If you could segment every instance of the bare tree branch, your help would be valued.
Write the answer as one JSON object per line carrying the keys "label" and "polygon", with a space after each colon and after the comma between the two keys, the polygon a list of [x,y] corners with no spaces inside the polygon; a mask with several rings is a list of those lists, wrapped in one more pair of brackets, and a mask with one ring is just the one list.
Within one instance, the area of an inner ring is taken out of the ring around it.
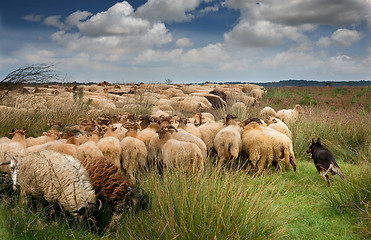
{"label": "bare tree branch", "polygon": [[0,100],[2,99],[12,91],[18,88],[24,84],[31,83],[44,83],[54,78],[56,78],[56,74],[54,70],[54,66],[45,64],[36,64],[21,68],[20,68],[8,74],[4,79],[0,81]]}

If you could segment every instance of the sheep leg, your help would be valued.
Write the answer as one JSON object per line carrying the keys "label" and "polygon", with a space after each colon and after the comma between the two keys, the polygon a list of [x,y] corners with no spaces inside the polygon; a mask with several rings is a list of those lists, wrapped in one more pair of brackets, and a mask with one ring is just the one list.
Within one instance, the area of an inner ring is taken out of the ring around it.
{"label": "sheep leg", "polygon": [[288,171],[290,166],[290,155],[288,149],[284,149],[284,158],[285,166],[285,170]]}
{"label": "sheep leg", "polygon": [[263,170],[267,161],[267,159],[265,158],[261,158],[258,162],[258,174],[262,174],[261,173]]}
{"label": "sheep leg", "polygon": [[27,196],[25,192],[26,191],[21,190],[20,193],[21,200],[21,204],[22,206],[26,206],[28,205],[28,201]]}
{"label": "sheep leg", "polygon": [[292,166],[294,170],[295,173],[296,171],[296,165],[293,159],[293,157],[290,157],[290,163]]}
{"label": "sheep leg", "polygon": [[275,168],[276,168],[277,172],[281,173],[282,171],[282,169],[278,161],[273,161],[272,163]]}

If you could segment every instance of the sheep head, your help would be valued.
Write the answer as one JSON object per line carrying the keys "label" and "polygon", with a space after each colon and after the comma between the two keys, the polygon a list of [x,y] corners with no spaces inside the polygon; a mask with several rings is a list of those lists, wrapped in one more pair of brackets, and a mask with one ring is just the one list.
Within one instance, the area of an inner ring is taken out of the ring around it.
{"label": "sheep head", "polygon": [[294,110],[298,112],[299,113],[305,113],[305,111],[303,107],[302,107],[298,104],[294,106]]}
{"label": "sheep head", "polygon": [[126,201],[126,205],[129,210],[133,210],[134,212],[138,212],[139,210],[146,209],[148,205],[148,197],[144,192],[142,189],[136,189],[132,187],[128,186],[127,189],[128,193]]}
{"label": "sheep head", "polygon": [[92,216],[94,222],[94,218],[103,210],[103,204],[101,200],[99,198],[98,201],[99,205],[98,205],[95,203],[87,203],[87,204],[80,207],[79,208],[78,210],[73,211],[73,212],[76,216],[78,219],[80,223],[84,223],[88,217],[90,220]]}
{"label": "sheep head", "polygon": [[9,135],[13,135],[13,136],[17,134],[17,133],[22,135],[26,135],[27,131],[28,130],[22,129],[17,129],[16,128],[12,129],[12,130],[9,134]]}

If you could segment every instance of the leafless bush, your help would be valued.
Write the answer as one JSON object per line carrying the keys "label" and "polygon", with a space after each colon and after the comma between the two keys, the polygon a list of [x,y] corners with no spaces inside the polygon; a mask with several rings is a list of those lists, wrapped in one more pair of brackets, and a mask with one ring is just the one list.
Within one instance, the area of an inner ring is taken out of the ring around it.
{"label": "leafless bush", "polygon": [[47,82],[51,79],[57,77],[54,70],[54,66],[45,64],[35,64],[22,68],[17,69],[8,74],[5,78],[0,81],[0,101],[12,91],[17,89],[24,84],[35,83],[43,83]]}

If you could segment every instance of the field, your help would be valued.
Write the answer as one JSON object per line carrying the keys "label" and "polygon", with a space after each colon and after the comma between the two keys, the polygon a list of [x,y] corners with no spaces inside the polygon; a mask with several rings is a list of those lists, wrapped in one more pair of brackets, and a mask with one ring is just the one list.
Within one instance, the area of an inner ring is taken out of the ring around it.
{"label": "field", "polygon": [[[278,173],[272,169],[267,173],[258,175],[244,167],[233,169],[215,167],[215,156],[210,155],[203,174],[193,175],[176,172],[165,172],[162,176],[155,172],[145,173],[139,177],[138,184],[149,196],[149,208],[135,214],[130,212],[126,213],[114,229],[97,231],[89,230],[79,224],[70,216],[62,214],[50,215],[50,207],[32,206],[22,207],[17,194],[9,194],[7,190],[8,183],[2,180],[0,208],[0,239],[345,239],[369,239],[371,235],[371,87],[287,87],[285,88],[270,88],[258,104],[243,110],[229,107],[212,111],[218,120],[228,113],[235,113],[242,121],[248,117],[257,117],[260,110],[266,106],[272,106],[275,110],[291,108],[296,104],[303,106],[306,112],[295,122],[288,125],[293,133],[293,143],[297,167],[297,173],[291,170]],[[136,92],[133,97],[136,102],[109,110],[93,111],[94,102],[89,101],[86,90],[69,96],[69,101],[59,102],[57,94],[52,98],[53,104],[36,107],[30,102],[35,101],[31,94],[23,95],[15,92],[0,103],[9,107],[1,110],[0,121],[0,137],[6,136],[14,128],[26,128],[29,136],[39,136],[48,129],[47,123],[52,120],[59,120],[70,126],[77,124],[80,118],[96,118],[103,113],[118,114],[128,111],[139,114],[149,114],[154,103],[146,98],[143,92]],[[312,161],[306,151],[312,140],[319,137],[333,154],[345,176],[344,182],[339,176],[332,176],[330,187],[321,179]],[[105,226],[106,220],[103,216],[98,225]],[[157,86],[151,86],[146,91],[152,91]],[[173,113],[186,115],[179,110]],[[22,110],[33,107],[32,111]]]}

